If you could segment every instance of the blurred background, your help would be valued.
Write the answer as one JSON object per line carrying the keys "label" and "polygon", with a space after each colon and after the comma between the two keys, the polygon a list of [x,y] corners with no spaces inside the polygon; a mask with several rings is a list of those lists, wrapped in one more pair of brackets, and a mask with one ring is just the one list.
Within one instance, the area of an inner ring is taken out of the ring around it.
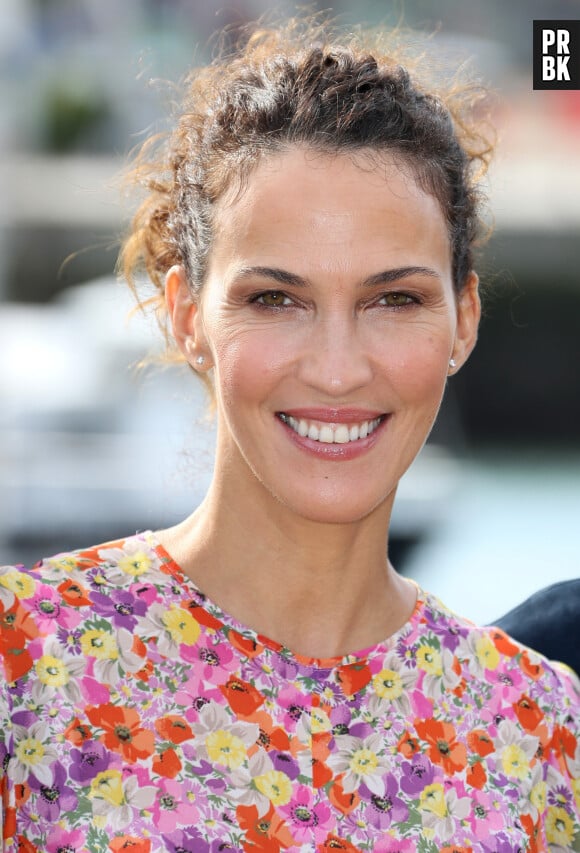
{"label": "blurred background", "polygon": [[[127,321],[132,298],[113,277],[119,234],[128,219],[115,181],[129,151],[146,136],[167,126],[174,92],[168,83],[211,56],[217,30],[253,19],[272,8],[290,16],[294,4],[259,0],[41,0],[3,0],[0,24],[0,563],[33,562],[42,556],[178,521],[201,500],[211,477],[213,427],[204,414],[204,397],[186,369],[136,371],[134,365],[157,345],[155,322],[141,315]],[[580,92],[532,91],[532,20],[537,19],[580,19],[580,0],[426,0],[341,2],[332,7],[347,25],[403,22],[417,30],[437,33],[432,45],[451,70],[467,58],[494,90],[493,112],[499,138],[497,158],[488,183],[495,230],[478,266],[488,294],[478,347],[467,367],[451,381],[438,425],[425,449],[400,486],[390,555],[398,567],[475,621],[491,621],[541,586],[580,575]]]}

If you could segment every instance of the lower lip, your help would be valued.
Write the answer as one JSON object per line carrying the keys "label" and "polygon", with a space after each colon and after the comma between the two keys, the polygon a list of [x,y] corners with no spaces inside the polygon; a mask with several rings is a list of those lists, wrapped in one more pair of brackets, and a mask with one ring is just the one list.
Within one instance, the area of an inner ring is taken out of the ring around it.
{"label": "lower lip", "polygon": [[295,445],[314,456],[331,461],[344,461],[358,458],[366,453],[375,445],[390,419],[387,415],[369,436],[346,443],[328,443],[316,441],[300,435],[276,416],[278,422]]}

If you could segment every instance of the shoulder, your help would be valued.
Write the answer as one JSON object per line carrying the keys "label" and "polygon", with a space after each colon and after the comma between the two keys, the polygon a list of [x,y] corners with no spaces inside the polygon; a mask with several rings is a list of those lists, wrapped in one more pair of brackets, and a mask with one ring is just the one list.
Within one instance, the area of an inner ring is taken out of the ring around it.
{"label": "shoulder", "polygon": [[454,667],[457,677],[485,696],[492,705],[501,698],[502,707],[508,706],[517,716],[517,704],[520,700],[525,704],[527,700],[536,704],[547,722],[557,725],[561,717],[572,717],[580,734],[580,680],[570,668],[558,661],[553,661],[513,637],[498,626],[479,626],[453,612],[431,594],[425,594],[424,630],[438,640],[449,667]]}
{"label": "shoulder", "polygon": [[25,677],[39,666],[38,661],[46,656],[79,655],[84,652],[81,641],[88,636],[87,631],[125,629],[129,635],[136,622],[135,615],[144,610],[145,602],[155,596],[160,596],[171,581],[170,567],[157,552],[149,534],[139,534],[94,547],[63,553],[41,560],[29,569],[21,565],[0,567],[0,658],[3,664],[6,682],[10,685]]}

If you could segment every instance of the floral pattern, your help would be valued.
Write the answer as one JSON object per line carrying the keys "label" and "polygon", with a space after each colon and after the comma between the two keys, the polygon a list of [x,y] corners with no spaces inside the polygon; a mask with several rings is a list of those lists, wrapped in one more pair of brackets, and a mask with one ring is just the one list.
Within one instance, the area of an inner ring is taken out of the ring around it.
{"label": "floral pattern", "polygon": [[113,543],[48,559],[31,568],[0,568],[0,651],[6,673],[0,699],[3,852],[106,853],[131,849],[132,853],[216,853],[227,849],[247,853],[366,851],[381,853],[515,853],[519,851],[580,851],[580,698],[573,674],[519,645],[497,629],[479,628],[449,612],[435,597],[421,592],[410,620],[386,642],[340,659],[320,660],[302,657],[239,624],[203,596],[148,532]]}

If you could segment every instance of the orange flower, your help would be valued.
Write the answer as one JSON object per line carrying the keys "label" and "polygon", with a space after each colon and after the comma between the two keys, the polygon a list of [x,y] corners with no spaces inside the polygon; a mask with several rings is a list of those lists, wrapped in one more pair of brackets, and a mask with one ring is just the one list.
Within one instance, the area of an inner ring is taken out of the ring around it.
{"label": "orange flower", "polygon": [[347,696],[352,696],[364,688],[371,680],[372,674],[368,665],[359,662],[345,665],[339,667],[337,676],[343,693]]}
{"label": "orange flower", "polygon": [[154,666],[151,660],[147,659],[144,666],[133,675],[138,680],[140,680],[147,683],[152,674],[154,670]]}
{"label": "orange flower", "polygon": [[325,763],[330,753],[329,744],[332,738],[331,732],[317,732],[312,735],[312,783],[315,788],[321,788],[333,779],[333,772]]}
{"label": "orange flower", "polygon": [[545,716],[535,701],[524,694],[520,698],[513,706],[515,712],[519,722],[526,731],[533,732]]}
{"label": "orange flower", "polygon": [[182,770],[182,763],[179,757],[173,748],[168,748],[162,753],[154,757],[152,764],[152,768],[154,772],[163,777],[173,779]]}
{"label": "orange flower", "polygon": [[420,751],[419,743],[417,738],[407,732],[405,732],[398,741],[397,750],[410,760],[416,753]]}
{"label": "orange flower", "polygon": [[441,847],[439,853],[472,853],[472,848],[470,847],[450,846],[446,846],[442,848]]}
{"label": "orange flower", "polygon": [[21,835],[19,835],[17,841],[18,841],[18,845],[17,849],[18,853],[38,853],[38,848],[33,844]]}
{"label": "orange flower", "polygon": [[252,659],[258,655],[264,650],[264,646],[255,640],[244,636],[235,630],[231,630],[228,634],[228,640],[236,649],[250,659]]}
{"label": "orange flower", "polygon": [[27,673],[33,666],[33,661],[30,654],[26,648],[27,641],[38,637],[39,632],[30,614],[22,607],[17,599],[12,606],[7,610],[0,604],[0,653],[4,658],[5,677],[8,682],[16,681]]}
{"label": "orange flower", "polygon": [[195,601],[194,600],[183,604],[184,609],[188,610],[196,621],[201,625],[201,624],[210,629],[217,631],[223,627],[222,623],[208,612],[200,605]]}
{"label": "orange flower", "polygon": [[520,815],[521,824],[529,839],[529,844],[528,849],[529,853],[538,853],[538,847],[537,840],[539,832],[539,822],[534,823],[532,816],[529,814]]}
{"label": "orange flower", "polygon": [[274,726],[271,716],[267,711],[258,711],[246,717],[247,721],[259,725],[260,733],[256,746],[256,751],[260,746],[268,750],[272,748],[278,751],[287,751],[290,747],[290,740],[288,735],[284,729],[278,726]]}
{"label": "orange flower", "polygon": [[456,732],[453,724],[440,722],[431,719],[429,720],[417,721],[415,727],[419,737],[430,745],[428,752],[429,758],[435,763],[443,767],[446,773],[452,774],[463,770],[467,763],[467,751],[464,744],[456,740]]}
{"label": "orange flower", "polygon": [[339,850],[345,851],[348,853],[361,853],[360,849],[356,847],[349,842],[338,837],[330,833],[322,844],[317,845],[317,853],[332,853],[332,851]]}
{"label": "orange flower", "polygon": [[121,837],[117,837],[110,842],[109,849],[115,853],[119,853],[126,850],[131,851],[131,853],[150,853],[151,849],[151,841],[131,836],[126,835]]}
{"label": "orange flower", "polygon": [[265,702],[265,697],[250,683],[244,681],[234,676],[230,677],[225,685],[220,685],[220,689],[227,700],[234,713],[244,717],[247,717],[259,708]]}
{"label": "orange flower", "polygon": [[499,652],[507,657],[513,657],[520,651],[520,647],[512,641],[510,637],[502,630],[498,628],[494,628],[490,631],[489,635],[493,643]]}
{"label": "orange flower", "polygon": [[355,792],[345,793],[342,786],[342,780],[345,774],[341,774],[334,782],[329,791],[329,798],[332,804],[343,814],[348,814],[354,810],[360,803],[360,796]]}
{"label": "orange flower", "polygon": [[467,769],[466,776],[466,781],[468,785],[479,790],[482,790],[487,780],[487,775],[484,767],[481,762],[477,761]]}
{"label": "orange flower", "polygon": [[57,588],[63,599],[69,605],[74,607],[87,606],[93,604],[85,587],[79,583],[69,579],[61,583]]}
{"label": "orange flower", "polygon": [[79,718],[75,717],[67,727],[64,732],[64,737],[76,746],[79,746],[92,737],[92,731],[88,726],[81,722]]}
{"label": "orange flower", "polygon": [[520,658],[520,666],[525,674],[535,680],[536,680],[542,675],[544,671],[543,667],[540,663],[536,664],[531,662],[528,652],[524,651]]}
{"label": "orange flower", "polygon": [[193,737],[192,730],[184,717],[177,715],[167,715],[167,716],[157,719],[155,723],[155,727],[162,738],[175,744],[179,744]]}
{"label": "orange flower", "polygon": [[557,725],[554,729],[552,737],[548,745],[548,750],[553,750],[558,758],[563,759],[565,755],[572,759],[575,754],[577,743],[577,739],[571,730],[563,726]]}
{"label": "orange flower", "polygon": [[87,708],[87,715],[91,723],[96,726],[105,729],[101,739],[107,747],[121,754],[128,762],[133,763],[139,759],[146,758],[154,752],[154,735],[152,731],[142,728],[141,720],[137,711],[131,708],[124,708],[108,704]]}
{"label": "orange flower", "polygon": [[257,806],[245,806],[239,805],[236,810],[236,815],[240,828],[246,833],[242,843],[244,851],[251,853],[276,853],[293,845],[293,840],[285,823],[277,814],[272,805],[266,814],[259,818]]}
{"label": "orange flower", "polygon": [[488,734],[482,729],[476,729],[467,734],[467,741],[469,748],[483,758],[495,750],[494,744]]}

